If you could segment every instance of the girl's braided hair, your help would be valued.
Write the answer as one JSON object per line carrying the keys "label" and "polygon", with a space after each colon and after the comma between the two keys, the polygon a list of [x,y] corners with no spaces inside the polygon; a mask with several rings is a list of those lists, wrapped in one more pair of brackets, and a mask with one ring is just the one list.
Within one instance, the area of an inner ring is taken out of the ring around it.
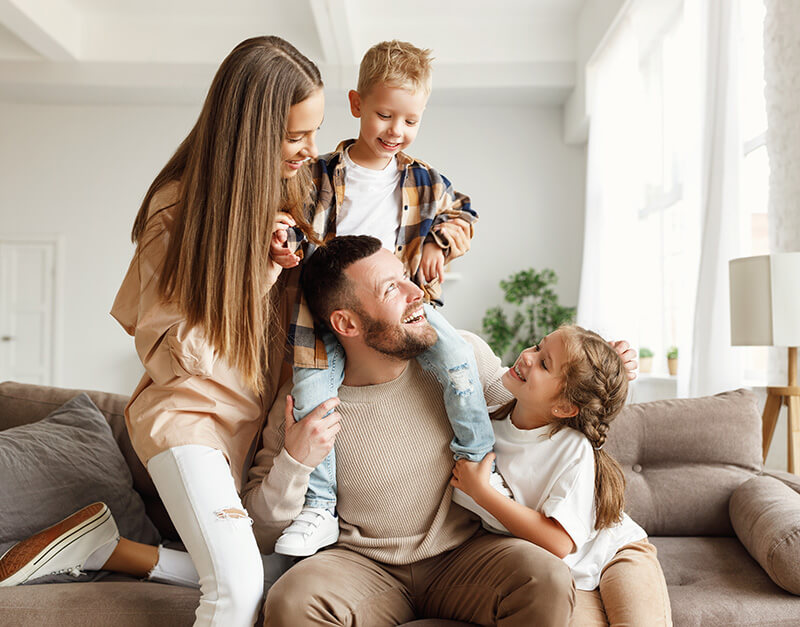
{"label": "girl's braided hair", "polygon": [[624,507],[625,478],[617,461],[603,449],[606,442],[611,421],[618,415],[626,401],[628,389],[627,373],[621,356],[598,334],[575,325],[560,328],[564,344],[566,358],[562,370],[563,380],[561,398],[579,409],[575,416],[554,422],[551,433],[570,427],[584,434],[594,448],[595,466],[595,497],[596,513],[595,528],[600,529],[614,525],[621,519]]}

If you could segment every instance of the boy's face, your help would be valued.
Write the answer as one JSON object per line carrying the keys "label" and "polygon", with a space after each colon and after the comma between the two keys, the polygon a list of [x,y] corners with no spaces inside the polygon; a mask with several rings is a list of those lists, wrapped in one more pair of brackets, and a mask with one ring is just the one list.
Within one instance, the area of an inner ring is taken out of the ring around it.
{"label": "boy's face", "polygon": [[428,97],[424,90],[410,91],[406,89],[380,84],[375,86],[364,96],[355,91],[349,91],[349,97],[352,115],[360,120],[360,133],[357,141],[350,150],[350,156],[358,164],[371,169],[383,169],[397,152],[408,147],[416,137]]}

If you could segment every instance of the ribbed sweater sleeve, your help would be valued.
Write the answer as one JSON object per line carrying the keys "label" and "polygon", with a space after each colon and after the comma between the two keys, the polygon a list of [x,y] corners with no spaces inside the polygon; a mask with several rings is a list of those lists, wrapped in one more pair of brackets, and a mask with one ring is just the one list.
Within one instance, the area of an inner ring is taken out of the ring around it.
{"label": "ribbed sweater sleeve", "polygon": [[253,528],[261,552],[267,554],[273,551],[275,542],[284,528],[299,514],[304,503],[310,473],[313,469],[300,463],[290,456],[283,447],[284,439],[284,399],[291,390],[291,380],[280,390],[268,416],[267,423],[262,434],[262,448],[256,453],[242,497],[245,506],[254,522]]}

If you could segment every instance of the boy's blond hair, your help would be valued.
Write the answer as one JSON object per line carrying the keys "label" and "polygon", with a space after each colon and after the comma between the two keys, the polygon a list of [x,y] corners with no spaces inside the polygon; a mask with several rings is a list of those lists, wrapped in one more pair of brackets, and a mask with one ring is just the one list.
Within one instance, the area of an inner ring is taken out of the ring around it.
{"label": "boy's blond hair", "polygon": [[357,88],[358,92],[363,96],[367,95],[370,89],[379,84],[415,90],[423,89],[427,95],[431,92],[431,50],[418,48],[407,42],[393,40],[379,43],[370,48],[364,55],[360,67]]}

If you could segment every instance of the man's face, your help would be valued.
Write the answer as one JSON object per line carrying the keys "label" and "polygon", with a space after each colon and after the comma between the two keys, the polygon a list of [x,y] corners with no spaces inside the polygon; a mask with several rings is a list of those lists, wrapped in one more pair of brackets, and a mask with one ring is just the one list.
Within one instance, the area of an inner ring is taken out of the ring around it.
{"label": "man's face", "polygon": [[348,267],[345,272],[354,286],[355,303],[351,308],[361,321],[363,337],[366,345],[383,354],[403,360],[412,359],[434,345],[439,338],[425,317],[422,298],[423,292],[405,274],[403,264],[388,250],[382,249],[369,257],[362,259]]}

